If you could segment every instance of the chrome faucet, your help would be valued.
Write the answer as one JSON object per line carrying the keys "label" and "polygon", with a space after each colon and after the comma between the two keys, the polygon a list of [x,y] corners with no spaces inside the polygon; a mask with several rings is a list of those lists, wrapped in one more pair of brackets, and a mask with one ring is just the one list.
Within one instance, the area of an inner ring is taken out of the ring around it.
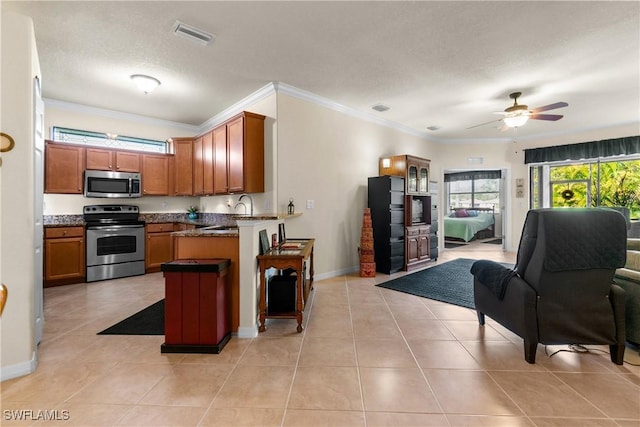
{"label": "chrome faucet", "polygon": [[253,216],[253,207],[254,205],[252,197],[248,194],[247,193],[243,193],[239,198],[234,209],[237,208],[238,205],[243,205],[245,208],[245,215],[246,213],[246,204],[242,202],[242,200],[245,196],[246,197],[249,199],[250,203],[250,216]]}
{"label": "chrome faucet", "polygon": [[246,216],[246,204],[242,202],[237,202],[235,206],[234,205],[234,209],[238,209],[236,208],[241,205],[244,207],[244,213]]}

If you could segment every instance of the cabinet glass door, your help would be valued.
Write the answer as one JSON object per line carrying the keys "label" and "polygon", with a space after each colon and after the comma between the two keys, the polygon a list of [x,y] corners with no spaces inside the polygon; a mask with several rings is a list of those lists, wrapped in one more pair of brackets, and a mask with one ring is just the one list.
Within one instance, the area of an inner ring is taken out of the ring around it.
{"label": "cabinet glass door", "polygon": [[428,169],[425,167],[421,167],[419,171],[419,179],[418,181],[419,185],[418,192],[426,194],[429,191],[428,186],[429,178],[428,173]]}
{"label": "cabinet glass door", "polygon": [[416,193],[418,190],[418,170],[416,166],[411,165],[408,169],[408,174],[407,191],[411,193],[411,192]]}

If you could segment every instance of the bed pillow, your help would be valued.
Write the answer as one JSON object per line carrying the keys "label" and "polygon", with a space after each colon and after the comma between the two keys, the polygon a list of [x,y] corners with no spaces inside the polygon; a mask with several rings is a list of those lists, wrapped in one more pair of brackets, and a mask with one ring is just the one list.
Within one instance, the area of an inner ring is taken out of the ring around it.
{"label": "bed pillow", "polygon": [[477,217],[478,215],[478,211],[474,210],[467,210],[467,213],[469,217]]}
{"label": "bed pillow", "polygon": [[465,209],[460,209],[455,211],[455,216],[460,218],[461,217],[469,217],[468,211]]}

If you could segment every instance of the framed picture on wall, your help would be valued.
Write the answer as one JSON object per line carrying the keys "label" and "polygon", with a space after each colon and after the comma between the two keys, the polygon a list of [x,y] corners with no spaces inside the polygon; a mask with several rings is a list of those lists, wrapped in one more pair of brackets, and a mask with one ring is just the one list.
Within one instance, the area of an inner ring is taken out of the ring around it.
{"label": "framed picture on wall", "polygon": [[269,239],[267,233],[266,229],[259,231],[259,254],[262,255],[269,251],[270,247]]}

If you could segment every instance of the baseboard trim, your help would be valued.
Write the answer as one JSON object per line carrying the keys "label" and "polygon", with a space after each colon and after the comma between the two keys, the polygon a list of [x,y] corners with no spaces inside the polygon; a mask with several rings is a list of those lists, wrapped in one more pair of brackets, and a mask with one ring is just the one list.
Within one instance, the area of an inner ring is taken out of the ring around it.
{"label": "baseboard trim", "polygon": [[11,379],[31,374],[36,370],[38,364],[37,362],[36,353],[33,353],[31,360],[12,365],[0,367],[0,381],[10,380]]}
{"label": "baseboard trim", "polygon": [[236,336],[239,338],[243,339],[247,339],[254,338],[258,336],[258,328],[257,324],[253,326],[242,326],[238,327],[238,330]]}

